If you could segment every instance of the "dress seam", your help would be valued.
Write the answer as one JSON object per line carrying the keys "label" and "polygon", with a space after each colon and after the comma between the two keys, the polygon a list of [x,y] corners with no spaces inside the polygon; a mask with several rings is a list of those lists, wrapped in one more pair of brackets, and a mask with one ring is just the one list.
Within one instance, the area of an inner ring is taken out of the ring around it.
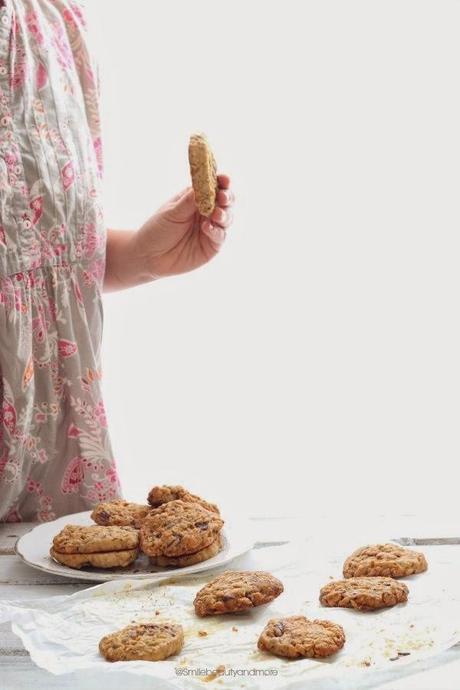
{"label": "dress seam", "polygon": [[7,279],[12,278],[18,275],[28,274],[32,274],[37,271],[52,269],[68,269],[75,266],[85,267],[91,263],[90,259],[77,258],[70,260],[64,261],[60,263],[46,263],[27,268],[20,269],[4,275],[0,275],[0,282]]}

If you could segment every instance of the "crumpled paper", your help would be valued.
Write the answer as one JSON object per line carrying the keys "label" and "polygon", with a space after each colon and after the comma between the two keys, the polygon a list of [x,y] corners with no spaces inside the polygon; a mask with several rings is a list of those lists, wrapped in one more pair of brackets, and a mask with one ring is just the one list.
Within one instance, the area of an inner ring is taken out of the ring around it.
{"label": "crumpled paper", "polygon": [[[37,665],[57,675],[84,669],[114,673],[120,670],[156,679],[155,688],[202,688],[208,682],[217,687],[274,690],[306,687],[307,680],[309,689],[351,688],[355,679],[363,688],[407,674],[408,665],[417,666],[415,662],[432,657],[460,642],[460,591],[457,578],[460,550],[455,547],[423,547],[429,563],[428,573],[404,579],[410,591],[408,604],[372,613],[320,607],[318,600],[319,588],[333,578],[340,578],[343,558],[349,552],[343,544],[335,554],[314,543],[299,543],[253,551],[232,564],[232,569],[267,569],[283,581],[285,589],[283,594],[271,604],[243,614],[198,619],[192,605],[196,591],[214,576],[215,572],[175,579],[114,581],[95,586],[73,595],[28,601],[13,601],[0,604],[0,622],[11,620],[13,628]],[[342,625],[346,635],[346,646],[337,654],[324,660],[284,660],[257,650],[258,636],[269,618],[302,613],[310,618],[326,618]],[[109,663],[98,654],[98,643],[101,637],[130,623],[152,621],[173,620],[182,624],[186,641],[181,653],[163,662],[138,661]],[[450,557],[455,553],[457,563],[450,562]]]}

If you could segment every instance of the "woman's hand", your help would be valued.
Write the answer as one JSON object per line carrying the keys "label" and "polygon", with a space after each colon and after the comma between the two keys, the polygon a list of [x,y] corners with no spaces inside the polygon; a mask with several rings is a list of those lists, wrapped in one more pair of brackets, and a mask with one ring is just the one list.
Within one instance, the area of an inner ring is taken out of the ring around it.
{"label": "woman's hand", "polygon": [[231,212],[234,199],[229,176],[221,174],[218,178],[218,188],[215,208],[209,219],[199,214],[196,206],[193,189],[189,187],[163,205],[137,232],[121,231],[109,231],[107,245],[107,257],[105,283],[105,289],[111,290],[129,287],[162,277],[188,272],[206,263],[216,255],[223,243],[232,220]]}
{"label": "woman's hand", "polygon": [[188,272],[206,263],[217,254],[225,239],[226,232],[231,223],[231,211],[233,200],[229,176],[219,175],[215,209],[209,218],[200,215],[196,207],[193,189],[189,187],[162,206],[144,225],[138,232],[139,249],[153,278],[168,276]]}

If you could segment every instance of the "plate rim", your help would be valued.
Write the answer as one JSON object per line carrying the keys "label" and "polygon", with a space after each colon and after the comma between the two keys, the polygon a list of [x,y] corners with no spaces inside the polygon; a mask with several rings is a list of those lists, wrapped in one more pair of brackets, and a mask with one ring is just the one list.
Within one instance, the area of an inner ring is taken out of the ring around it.
{"label": "plate rim", "polygon": [[[175,568],[162,571],[145,573],[103,573],[100,568],[94,572],[83,571],[62,565],[65,571],[59,572],[52,566],[47,567],[38,563],[30,561],[21,550],[20,542],[37,529],[68,518],[70,523],[74,516],[90,516],[91,510],[61,516],[52,521],[36,524],[16,539],[14,546],[14,553],[28,566],[54,576],[83,581],[100,583],[112,581],[133,579],[139,581],[150,579],[160,579],[166,577],[185,577],[213,570],[228,564],[233,560],[249,552],[254,548],[255,540],[249,520],[237,519],[236,523],[247,524],[247,539],[243,550],[219,563],[206,565],[197,570],[189,571],[185,568]],[[225,535],[225,526],[222,531]],[[209,562],[204,560],[204,564]]]}

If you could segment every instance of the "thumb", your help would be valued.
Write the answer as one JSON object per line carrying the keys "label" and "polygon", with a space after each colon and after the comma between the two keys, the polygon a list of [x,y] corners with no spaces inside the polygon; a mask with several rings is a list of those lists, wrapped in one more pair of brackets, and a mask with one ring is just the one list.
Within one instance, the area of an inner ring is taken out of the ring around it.
{"label": "thumb", "polygon": [[174,208],[176,210],[180,212],[183,211],[187,213],[192,212],[196,210],[195,197],[194,192],[192,187],[188,187],[178,194],[171,200],[171,204]]}

